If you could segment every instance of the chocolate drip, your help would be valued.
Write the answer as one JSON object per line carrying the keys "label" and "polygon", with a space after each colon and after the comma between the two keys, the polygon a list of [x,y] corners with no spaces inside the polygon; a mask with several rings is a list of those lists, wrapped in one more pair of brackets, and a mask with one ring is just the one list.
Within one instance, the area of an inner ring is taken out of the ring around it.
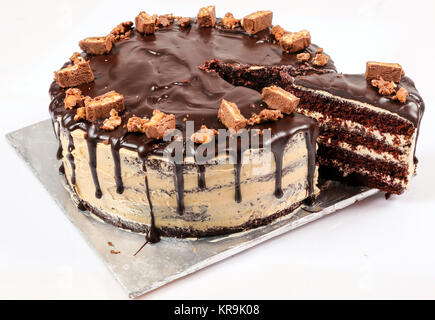
{"label": "chocolate drip", "polygon": [[206,188],[205,171],[205,165],[198,165],[198,188],[202,190]]}
{"label": "chocolate drip", "polygon": [[184,203],[184,181],[183,170],[184,166],[185,165],[181,164],[174,163],[174,179],[175,189],[177,193],[177,212],[179,215],[183,215],[185,210]]}
{"label": "chocolate drip", "polygon": [[152,243],[156,243],[160,241],[160,233],[158,229],[156,228],[155,223],[155,218],[152,205],[149,188],[147,170],[145,160],[143,163],[143,169],[145,173],[145,178],[146,194],[149,205],[150,211],[150,228],[146,236],[146,241],[145,246],[148,242]]}
{"label": "chocolate drip", "polygon": [[272,151],[274,155],[276,168],[275,171],[275,190],[274,194],[277,198],[281,198],[283,196],[282,183],[282,170],[283,154],[284,148],[282,147],[280,148],[274,148]]}
{"label": "chocolate drip", "polygon": [[235,200],[238,204],[239,203],[242,201],[241,189],[240,178],[241,168],[242,164],[238,161],[238,162],[234,164],[235,180]]}
{"label": "chocolate drip", "polygon": [[72,172],[71,177],[71,184],[74,186],[76,183],[76,179],[75,168],[76,168],[74,160],[74,155],[73,157],[72,151],[75,149],[74,142],[73,138],[71,134],[69,134],[69,138],[68,151],[66,158],[69,160],[71,167]]}
{"label": "chocolate drip", "polygon": [[312,132],[306,130],[305,134],[305,138],[307,147],[308,155],[308,174],[307,178],[308,184],[308,188],[309,198],[306,199],[307,204],[312,204],[313,200],[314,190],[314,175],[315,171],[316,151],[316,146],[317,134],[313,134]]}
{"label": "chocolate drip", "polygon": [[87,141],[88,150],[89,156],[89,165],[95,187],[95,197],[97,198],[101,198],[102,196],[102,192],[100,186],[96,169],[97,167],[96,149],[97,145],[97,141],[95,137],[95,125],[91,125],[88,131],[86,139]]}
{"label": "chocolate drip", "polygon": [[63,175],[64,173],[65,175],[65,170],[63,162],[62,162],[60,166],[59,167],[59,173]]}
{"label": "chocolate drip", "polygon": [[111,139],[111,151],[114,163],[115,173],[116,187],[116,191],[118,194],[122,194],[124,192],[124,188],[122,179],[121,174],[120,151],[120,140],[118,139]]}

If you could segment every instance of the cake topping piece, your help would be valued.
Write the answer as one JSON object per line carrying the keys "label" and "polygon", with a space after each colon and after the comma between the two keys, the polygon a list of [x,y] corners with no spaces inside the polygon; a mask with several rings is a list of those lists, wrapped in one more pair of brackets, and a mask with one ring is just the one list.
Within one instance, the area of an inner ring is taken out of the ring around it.
{"label": "cake topping piece", "polygon": [[175,19],[175,17],[171,12],[170,14],[160,15],[157,19],[156,23],[157,27],[166,27],[172,24]]}
{"label": "cake topping piece", "polygon": [[379,90],[378,89],[379,94],[384,95],[390,95],[396,92],[396,84],[392,81],[386,81],[381,77],[378,81],[377,79],[371,80],[371,85],[378,88]]}
{"label": "cake topping piece", "polygon": [[226,13],[224,18],[222,20],[222,24],[225,29],[234,29],[238,26],[239,26],[240,21],[239,19],[235,19],[232,13],[228,12],[229,13]]}
{"label": "cake topping piece", "polygon": [[156,109],[153,111],[153,115],[151,119],[145,118],[141,118],[134,116],[128,119],[127,128],[128,132],[138,132],[145,133],[148,138],[155,139],[162,139],[167,131],[175,129],[176,122],[175,121],[175,115],[171,114],[166,114]]}
{"label": "cake topping piece", "polygon": [[209,6],[201,8],[197,16],[199,26],[202,27],[214,27],[216,23],[216,19],[215,6]]}
{"label": "cake topping piece", "polygon": [[123,22],[114,28],[111,32],[114,41],[118,41],[124,39],[124,38],[128,38],[131,32],[133,24],[133,22],[129,21],[127,22]]}
{"label": "cake topping piece", "polygon": [[86,111],[85,107],[80,107],[76,109],[78,110],[77,111],[75,117],[74,115],[74,119],[75,121],[84,120],[86,119]]}
{"label": "cake topping piece", "polygon": [[124,96],[114,91],[111,91],[99,96],[94,98],[86,97],[85,100],[86,116],[86,120],[93,122],[97,120],[109,117],[112,109],[119,112],[124,110]]}
{"label": "cake topping piece", "polygon": [[322,53],[323,51],[324,50],[320,48],[316,51],[322,50],[321,51],[316,53],[315,57],[313,58],[312,63],[313,64],[317,66],[323,66],[327,64],[329,60],[329,58],[326,54]]}
{"label": "cake topping piece", "polygon": [[218,111],[218,117],[221,122],[229,129],[233,129],[237,131],[247,126],[247,119],[241,114],[239,109],[236,104],[228,101],[224,99],[222,99],[221,105]]}
{"label": "cake topping piece", "polygon": [[285,32],[285,31],[281,26],[277,25],[276,25],[272,27],[270,32],[274,37],[277,41],[281,41],[279,40],[284,36]]}
{"label": "cake topping piece", "polygon": [[82,96],[82,93],[80,89],[74,88],[70,88],[65,91],[66,97],[65,95],[64,103],[65,109],[72,109],[75,107],[83,107],[84,105],[84,96]]}
{"label": "cake topping piece", "polygon": [[303,30],[298,32],[292,33],[288,33],[284,34],[282,38],[280,40],[280,44],[283,49],[288,52],[291,53],[297,52],[307,48],[311,43],[311,37],[310,32],[306,30]]}
{"label": "cake topping piece", "polygon": [[214,136],[218,134],[218,132],[217,131],[213,129],[209,129],[204,125],[202,125],[200,129],[191,136],[191,140],[196,143],[203,144],[211,142],[214,138]]}
{"label": "cake topping piece", "polygon": [[248,125],[252,125],[270,121],[275,121],[279,119],[279,118],[283,118],[283,115],[280,110],[274,110],[264,109],[258,114],[256,114],[252,115],[250,119],[248,119]]}
{"label": "cake topping piece", "polygon": [[189,27],[191,25],[192,21],[192,19],[188,17],[184,17],[179,19],[178,18],[178,23],[181,27],[186,28],[184,27]]}
{"label": "cake topping piece", "polygon": [[280,110],[282,113],[289,114],[295,110],[299,103],[300,99],[292,94],[281,88],[277,86],[272,86],[263,88],[262,93],[262,98],[265,103],[272,109]]}
{"label": "cake topping piece", "polygon": [[401,87],[392,98],[393,100],[397,100],[401,102],[402,103],[406,103],[406,100],[408,95],[408,91],[403,87]]}
{"label": "cake topping piece", "polygon": [[60,87],[73,87],[77,86],[81,84],[88,83],[94,81],[94,76],[90,66],[89,62],[82,58],[79,53],[74,53],[70,60],[72,61],[72,65],[70,65],[58,71],[55,71],[55,80]]}
{"label": "cake topping piece", "polygon": [[138,132],[145,133],[144,124],[150,119],[146,118],[142,118],[135,116],[133,116],[128,119],[127,128],[128,132]]}
{"label": "cake topping piece", "polygon": [[401,78],[404,73],[402,68],[400,64],[394,63],[386,63],[370,61],[366,63],[366,71],[365,76],[367,80],[379,79],[381,78],[388,81],[400,82]]}
{"label": "cake topping piece", "polygon": [[162,139],[167,131],[175,129],[176,122],[175,119],[175,115],[171,114],[166,114],[157,109],[153,110],[153,115],[150,120],[143,123],[143,128],[145,133],[148,138],[157,139]]}
{"label": "cake topping piece", "polygon": [[152,16],[143,11],[136,16],[135,20],[135,24],[138,31],[145,34],[154,34],[157,20],[157,16],[155,15]]}
{"label": "cake topping piece", "polygon": [[308,62],[311,56],[310,53],[306,52],[303,52],[298,54],[297,53],[296,57],[298,61],[302,63],[303,62]]}
{"label": "cake topping piece", "polygon": [[80,48],[85,52],[89,54],[97,55],[101,55],[109,52],[112,48],[113,42],[112,43],[113,38],[113,34],[108,36],[102,37],[89,37],[82,40],[79,43]]}
{"label": "cake topping piece", "polygon": [[102,128],[103,130],[112,131],[116,128],[121,125],[122,120],[121,117],[118,116],[118,112],[114,109],[113,108],[110,112],[110,117],[104,120]]}
{"label": "cake topping piece", "polygon": [[265,29],[269,28],[272,24],[273,15],[272,11],[258,11],[244,17],[242,21],[243,28],[250,34],[255,34]]}

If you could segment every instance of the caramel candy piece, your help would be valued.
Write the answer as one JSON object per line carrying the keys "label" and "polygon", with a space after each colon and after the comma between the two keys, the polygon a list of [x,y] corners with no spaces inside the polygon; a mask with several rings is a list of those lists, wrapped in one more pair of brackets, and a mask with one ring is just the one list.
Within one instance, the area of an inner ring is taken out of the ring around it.
{"label": "caramel candy piece", "polygon": [[310,32],[306,30],[303,30],[298,32],[292,33],[288,33],[283,36],[280,41],[280,44],[283,49],[288,52],[291,53],[297,52],[306,49],[311,43],[311,39]]}
{"label": "caramel candy piece", "polygon": [[284,36],[285,32],[285,31],[281,26],[277,25],[276,25],[272,27],[270,32],[274,37],[277,41],[281,41],[279,40]]}
{"label": "caramel candy piece", "polygon": [[250,34],[254,34],[258,33],[258,32],[268,28],[272,25],[272,21],[273,15],[272,11],[258,11],[256,12],[248,15],[244,17],[242,22],[244,30]]}
{"label": "caramel candy piece", "polygon": [[186,17],[178,19],[178,23],[181,27],[186,28],[184,27],[189,27],[191,25],[192,21],[192,19],[188,17]]}
{"label": "caramel candy piece", "polygon": [[122,39],[127,38],[130,34],[132,30],[133,22],[129,21],[125,22],[123,22],[117,26],[112,30],[110,34],[113,36],[112,39],[112,41],[118,41]]}
{"label": "caramel candy piece", "polygon": [[303,62],[308,62],[311,56],[310,57],[310,53],[306,52],[302,52],[304,53],[300,53],[296,55],[297,60],[302,63]]}
{"label": "caramel candy piece", "polygon": [[400,82],[402,74],[404,74],[401,65],[396,63],[386,63],[370,61],[366,63],[366,71],[365,76],[367,80],[378,79],[382,77],[385,81],[389,81]]}
{"label": "caramel candy piece", "polygon": [[232,13],[228,12],[229,13],[226,13],[224,18],[222,20],[222,26],[226,29],[234,29],[239,25],[240,21],[239,19],[235,19]]}
{"label": "caramel candy piece", "polygon": [[237,131],[247,126],[247,119],[241,114],[239,109],[236,104],[228,101],[224,99],[222,99],[221,105],[218,111],[218,117],[221,122],[229,129],[233,129]]}
{"label": "caramel candy piece", "polygon": [[70,88],[65,91],[66,97],[65,95],[64,103],[65,109],[72,109],[75,107],[83,107],[84,105],[84,96],[82,96],[82,93],[80,89],[74,88]]}
{"label": "caramel candy piece", "polygon": [[280,110],[275,110],[263,109],[258,115],[256,114],[252,115],[250,119],[248,119],[248,125],[252,125],[270,121],[275,121],[279,119],[279,118],[283,118],[283,115]]}
{"label": "caramel candy piece", "polygon": [[147,118],[142,118],[135,116],[134,116],[128,119],[127,128],[128,132],[138,132],[145,133],[144,124],[150,120]]}
{"label": "caramel candy piece", "polygon": [[281,88],[276,86],[272,86],[263,88],[262,93],[262,98],[265,103],[272,109],[280,110],[282,113],[289,114],[295,110],[299,103],[300,99],[292,94]]}
{"label": "caramel candy piece", "polygon": [[321,53],[322,51],[318,53],[317,53],[313,59],[311,63],[317,66],[322,66],[326,65],[329,60],[329,57],[325,54]]}
{"label": "caramel candy piece", "polygon": [[118,112],[114,109],[113,108],[110,112],[110,117],[104,120],[102,127],[101,127],[103,130],[112,131],[116,128],[121,125],[122,120],[121,117],[118,116]]}
{"label": "caramel candy piece", "polygon": [[408,91],[403,87],[401,87],[392,98],[393,100],[397,100],[401,102],[402,103],[406,103],[406,100],[408,95]]}
{"label": "caramel candy piece", "polygon": [[216,19],[215,6],[209,6],[201,8],[197,16],[199,26],[202,27],[214,27],[216,23]]}
{"label": "caramel candy piece", "polygon": [[384,95],[390,95],[396,92],[396,86],[394,82],[392,81],[385,81],[382,77],[378,80],[379,79],[375,79],[371,80],[371,85],[378,88],[379,90],[378,89],[379,94]]}
{"label": "caramel candy piece", "polygon": [[101,55],[107,53],[109,53],[112,48],[113,43],[112,42],[113,38],[110,36],[107,36],[103,37],[89,37],[82,40],[79,43],[80,48],[85,52],[89,54],[97,55]]}
{"label": "caramel candy piece", "polygon": [[139,13],[139,14],[135,19],[135,24],[138,31],[145,34],[154,34],[156,26],[157,16],[155,15],[152,16],[143,11]]}
{"label": "caramel candy piece", "polygon": [[99,119],[105,118],[109,117],[112,109],[119,112],[124,110],[124,96],[114,91],[111,91],[99,96],[94,98],[86,97],[85,100],[86,116],[86,120],[93,122]]}
{"label": "caramel candy piece", "polygon": [[211,142],[214,138],[214,136],[218,133],[217,131],[212,129],[208,129],[205,125],[202,125],[200,129],[191,136],[191,140],[196,143],[202,144]]}
{"label": "caramel candy piece", "polygon": [[167,131],[175,129],[176,122],[175,119],[175,115],[171,114],[166,114],[157,109],[153,110],[153,115],[149,121],[145,121],[142,126],[145,133],[148,138],[155,139],[162,139]]}
{"label": "caramel candy piece", "polygon": [[86,108],[84,107],[79,107],[77,110],[75,117],[74,115],[74,120],[76,121],[81,120],[85,120],[86,118]]}
{"label": "caramel candy piece", "polygon": [[91,70],[89,62],[82,58],[79,53],[74,53],[70,60],[72,61],[72,65],[70,65],[58,71],[55,71],[54,75],[55,80],[60,87],[74,87],[82,84],[91,82],[95,80],[92,70]]}

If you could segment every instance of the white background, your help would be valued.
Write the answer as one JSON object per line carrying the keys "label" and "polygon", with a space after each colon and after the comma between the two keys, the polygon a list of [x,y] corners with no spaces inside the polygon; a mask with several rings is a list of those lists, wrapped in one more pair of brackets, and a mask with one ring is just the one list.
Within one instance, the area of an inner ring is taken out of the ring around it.
{"label": "white background", "polygon": [[[381,194],[323,219],[291,232],[152,292],[144,297],[149,299],[172,298],[266,298],[435,298],[435,189],[434,106],[435,6],[433,1],[253,1],[215,1],[219,17],[230,11],[238,18],[260,9],[273,10],[275,23],[290,31],[310,30],[313,42],[323,47],[333,58],[339,71],[350,73],[363,73],[367,60],[401,63],[407,75],[414,79],[426,105],[417,153],[420,160],[417,177],[413,180],[410,191],[387,202]],[[77,42],[84,37],[106,34],[121,21],[132,20],[139,11],[162,14],[171,12],[184,16],[195,16],[199,8],[214,1],[107,1],[0,1],[1,48],[0,53],[0,200],[0,298],[98,298],[127,298],[121,288],[92,250],[88,246],[30,171],[7,144],[4,135],[8,132],[48,118],[48,90],[53,74],[78,48]]]}

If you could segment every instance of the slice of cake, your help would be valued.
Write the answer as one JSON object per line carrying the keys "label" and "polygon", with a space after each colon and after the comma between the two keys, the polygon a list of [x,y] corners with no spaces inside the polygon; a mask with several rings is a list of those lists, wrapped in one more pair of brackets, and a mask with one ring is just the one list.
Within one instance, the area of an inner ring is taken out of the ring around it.
{"label": "slice of cake", "polygon": [[368,62],[366,75],[357,73],[353,75],[339,74],[311,75],[298,78],[287,89],[301,99],[297,108],[298,112],[316,119],[320,128],[318,156],[318,161],[321,167],[321,177],[345,178],[349,181],[379,189],[388,193],[399,194],[409,187],[410,181],[415,172],[417,160],[414,156],[420,121],[424,111],[424,103],[410,78],[402,76],[401,65]]}

